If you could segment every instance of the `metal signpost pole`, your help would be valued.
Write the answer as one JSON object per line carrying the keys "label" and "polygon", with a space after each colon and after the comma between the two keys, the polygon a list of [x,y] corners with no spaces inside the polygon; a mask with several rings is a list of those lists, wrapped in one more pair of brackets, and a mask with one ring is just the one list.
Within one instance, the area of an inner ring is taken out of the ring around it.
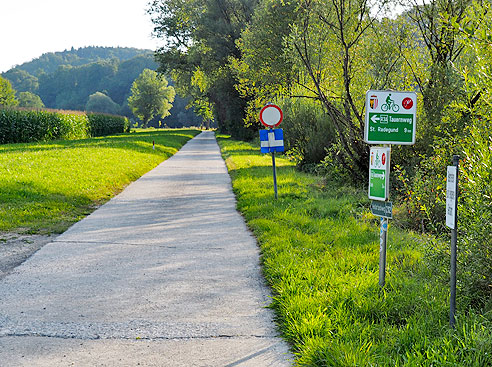
{"label": "metal signpost pole", "polygon": [[[379,278],[379,283],[380,287],[384,287],[385,283],[386,268],[387,250],[388,226],[389,220],[385,217],[381,217],[380,240],[380,245]],[[389,198],[389,183],[388,185],[387,196],[387,201]],[[388,155],[387,159],[389,163],[390,158],[390,154],[388,151]],[[390,145],[386,144],[383,146],[386,148],[390,147]],[[385,178],[389,181],[389,177]],[[387,175],[389,176],[389,169]]]}
{"label": "metal signpost pole", "polygon": [[458,183],[459,161],[460,157],[457,155],[453,155],[453,164],[456,168],[455,185],[456,185],[454,201],[454,206],[455,210],[454,215],[454,227],[451,231],[451,254],[450,285],[450,325],[453,329],[455,327],[456,297],[456,275],[457,253],[457,218],[458,192]]}
{"label": "metal signpost pole", "polygon": [[380,249],[379,272],[379,285],[384,288],[385,282],[386,257],[387,239],[388,219],[381,216],[380,242]]}
{"label": "metal signpost pole", "polygon": [[275,153],[276,152],[272,151],[272,157],[273,175],[274,189],[275,199],[278,199],[277,183],[276,172],[275,157]]}
{"label": "metal signpost pole", "polygon": [[385,144],[388,162],[387,166],[383,168],[380,163],[384,166],[384,162],[380,161],[378,157],[383,155],[382,148],[371,148],[370,152],[369,173],[369,198],[386,204],[373,205],[372,214],[384,212],[381,218],[380,238],[379,285],[384,288],[385,282],[386,259],[388,232],[388,215],[386,207],[392,212],[392,206],[389,201],[390,150],[388,149],[392,144],[401,145],[415,145],[417,108],[417,96],[415,92],[369,90],[366,94],[364,141],[369,144]]}

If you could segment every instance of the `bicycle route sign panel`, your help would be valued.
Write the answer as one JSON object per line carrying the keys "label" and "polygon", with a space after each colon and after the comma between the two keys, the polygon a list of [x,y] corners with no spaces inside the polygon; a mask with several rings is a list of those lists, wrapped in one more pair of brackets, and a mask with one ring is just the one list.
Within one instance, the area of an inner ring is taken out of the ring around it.
{"label": "bicycle route sign panel", "polygon": [[412,145],[415,143],[417,98],[416,93],[412,92],[386,91],[370,90],[366,93],[365,133],[364,138],[365,142],[369,144],[383,144]]}

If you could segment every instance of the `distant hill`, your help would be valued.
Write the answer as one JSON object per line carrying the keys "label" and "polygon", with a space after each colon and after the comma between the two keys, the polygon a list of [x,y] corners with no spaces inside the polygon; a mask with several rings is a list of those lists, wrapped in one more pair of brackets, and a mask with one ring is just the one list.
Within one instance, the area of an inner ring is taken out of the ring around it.
{"label": "distant hill", "polygon": [[[46,107],[56,109],[83,110],[94,108],[94,104],[88,104],[89,96],[96,94],[105,99],[102,103],[96,104],[101,108],[107,105],[108,110],[100,110],[96,112],[118,113],[129,117],[133,117],[127,103],[132,83],[145,68],[156,70],[158,66],[154,59],[152,51],[131,48],[95,47],[66,50],[62,52],[44,54],[39,58],[15,67],[2,74],[4,78],[8,79],[17,93],[24,92],[30,92],[39,96]],[[162,122],[172,127],[200,125],[201,119],[191,111],[185,109],[187,101],[177,97],[168,117]],[[159,118],[154,123],[158,124]]]}
{"label": "distant hill", "polygon": [[99,61],[116,59],[120,61],[128,60],[144,53],[151,54],[152,50],[145,50],[133,48],[107,47],[101,47],[92,46],[83,48],[67,50],[60,52],[52,52],[46,53],[35,59],[29,62],[24,63],[13,68],[5,73],[7,75],[11,72],[19,70],[23,70],[38,78],[41,74],[49,74],[54,72],[61,66],[80,66]]}

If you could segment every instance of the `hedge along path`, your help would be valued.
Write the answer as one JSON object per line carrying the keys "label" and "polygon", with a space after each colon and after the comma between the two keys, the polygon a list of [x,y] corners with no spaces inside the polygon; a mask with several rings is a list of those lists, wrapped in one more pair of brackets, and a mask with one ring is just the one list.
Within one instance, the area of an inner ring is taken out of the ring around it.
{"label": "hedge along path", "polygon": [[129,122],[126,117],[97,113],[87,113],[80,111],[46,110],[31,110],[6,108],[7,109],[0,109],[0,144],[17,143],[22,143],[53,140],[60,139],[70,140],[109,135],[126,132],[129,127]]}
{"label": "hedge along path", "polygon": [[198,134],[199,130],[156,130],[105,137],[68,141],[64,140],[40,143],[0,145],[0,232],[38,233],[43,234],[60,233],[66,230],[70,225],[84,217],[119,192],[127,185],[178,151],[189,139]]}

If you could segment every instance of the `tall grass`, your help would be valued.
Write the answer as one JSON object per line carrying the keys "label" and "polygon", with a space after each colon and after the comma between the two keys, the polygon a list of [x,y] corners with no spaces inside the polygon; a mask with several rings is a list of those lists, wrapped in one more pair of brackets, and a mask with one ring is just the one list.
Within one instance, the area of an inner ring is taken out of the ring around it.
{"label": "tall grass", "polygon": [[[0,145],[0,231],[11,231],[33,233],[60,233],[120,191],[128,184],[136,179],[176,152],[189,139],[198,134],[199,130],[154,130],[149,132],[143,132],[106,137],[69,141],[58,141],[39,143]],[[155,140],[155,151],[151,146]]]}
{"label": "tall grass", "polygon": [[456,330],[448,327],[448,285],[440,280],[444,277],[426,264],[425,255],[429,241],[437,240],[390,227],[389,234],[387,284],[383,290],[378,286],[379,231],[377,218],[368,213],[367,193],[296,171],[291,162],[281,158],[277,159],[278,172],[279,200],[273,199],[271,157],[258,154],[259,148],[221,136],[220,145],[232,179],[239,209],[257,238],[261,249],[264,274],[274,293],[273,305],[280,331],[290,343],[297,357],[296,364],[302,366],[492,366],[492,315],[480,316],[461,308]]}

